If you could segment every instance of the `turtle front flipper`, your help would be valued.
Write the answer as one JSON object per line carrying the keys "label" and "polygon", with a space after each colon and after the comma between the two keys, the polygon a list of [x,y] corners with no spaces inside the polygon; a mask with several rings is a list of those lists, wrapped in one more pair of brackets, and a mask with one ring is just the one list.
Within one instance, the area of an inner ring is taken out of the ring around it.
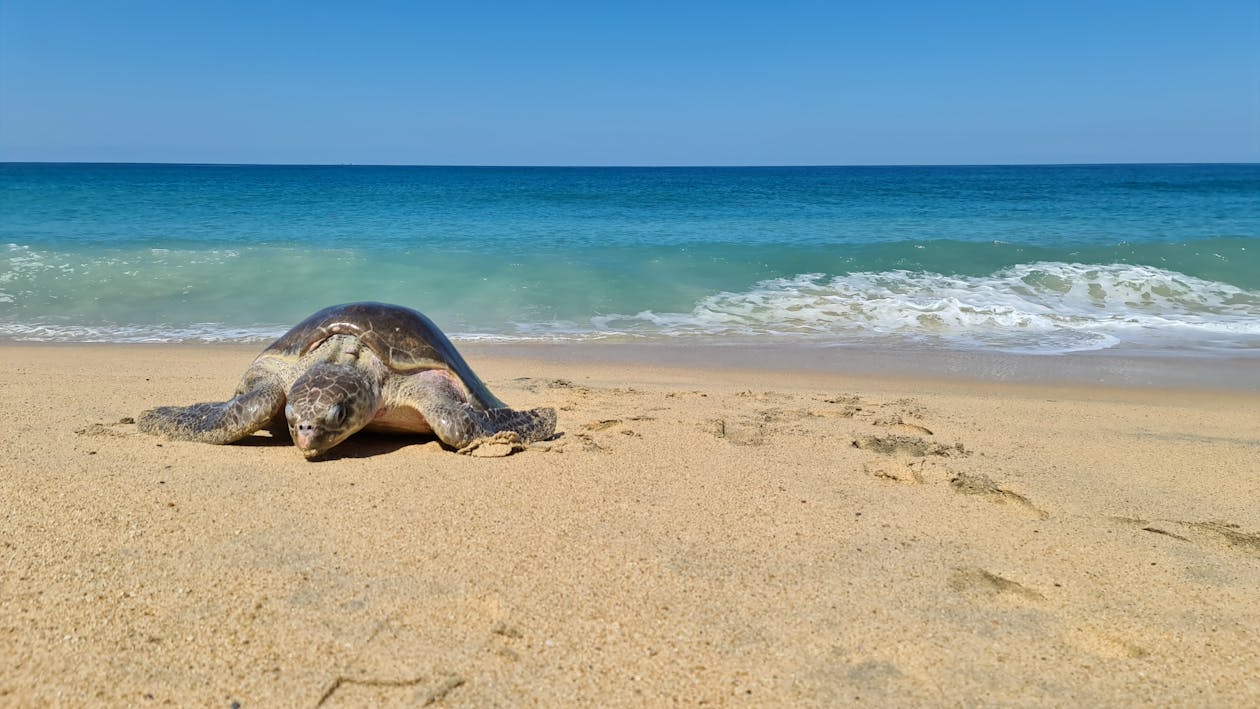
{"label": "turtle front flipper", "polygon": [[557,414],[554,408],[547,407],[527,410],[516,410],[508,408],[500,408],[483,411],[469,410],[468,415],[476,422],[479,432],[475,438],[493,435],[500,432],[516,432],[524,443],[531,443],[547,439],[554,434],[557,421]]}
{"label": "turtle front flipper", "polygon": [[417,407],[442,442],[456,449],[462,449],[477,439],[491,436],[501,432],[516,432],[524,443],[530,443],[546,439],[554,433],[556,425],[556,413],[554,408],[540,408],[529,410],[518,410],[503,408],[479,411],[466,404],[446,401],[427,401]]}
{"label": "turtle front flipper", "polygon": [[479,438],[488,437],[500,432],[516,432],[526,444],[543,440],[553,435],[556,425],[556,411],[552,408],[540,408],[529,410],[517,410],[506,408],[480,410],[467,403],[464,393],[445,372],[431,371],[407,377],[392,394],[391,406],[411,408],[418,412],[442,443],[457,449],[463,448]]}
{"label": "turtle front flipper", "polygon": [[137,420],[139,430],[148,433],[165,435],[172,439],[224,444],[239,440],[267,426],[281,412],[285,399],[285,393],[279,378],[253,381],[253,387],[228,401],[198,403],[188,406],[164,406],[143,412]]}

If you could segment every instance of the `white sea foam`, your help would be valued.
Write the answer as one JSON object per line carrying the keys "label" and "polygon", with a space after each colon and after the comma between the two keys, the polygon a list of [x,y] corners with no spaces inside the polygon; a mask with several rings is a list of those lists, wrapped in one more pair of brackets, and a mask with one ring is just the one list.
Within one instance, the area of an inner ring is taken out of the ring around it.
{"label": "white sea foam", "polygon": [[244,343],[269,342],[284,333],[284,328],[264,327],[231,327],[216,323],[205,323],[186,326],[150,325],[117,325],[111,324],[89,325],[43,323],[0,323],[0,340],[32,342],[125,343],[218,343],[225,342]]}
{"label": "white sea foam", "polygon": [[1107,348],[1122,342],[1149,343],[1164,341],[1194,347],[1196,338],[1217,345],[1260,345],[1260,293],[1148,266],[1037,263],[1017,266],[983,277],[965,277],[906,271],[851,274],[829,278],[818,273],[765,281],[745,292],[724,292],[701,299],[690,313],[661,313],[645,311],[632,315],[612,315],[593,318],[595,329],[607,332],[689,335],[812,336],[849,340],[891,335],[963,346],[982,346],[1006,350],[1060,352]]}
{"label": "white sea foam", "polygon": [[[470,325],[447,330],[458,341],[562,341],[619,338],[743,338],[869,344],[909,340],[929,345],[1048,353],[1100,349],[1121,345],[1260,353],[1260,293],[1151,266],[1041,262],[1016,266],[980,277],[898,270],[830,276],[814,273],[764,281],[744,290],[713,293],[680,312],[657,310],[590,316],[571,308],[523,304],[524,318],[507,307],[489,316],[474,305],[464,305]],[[84,260],[10,243],[0,257],[0,305],[0,339],[36,341],[120,342],[265,342],[284,332],[283,318],[250,308],[248,299],[207,298],[205,278],[228,278],[227,271],[186,272],[185,266],[238,259],[237,251],[162,253],[158,258],[175,260],[163,270],[133,254],[106,253]],[[233,322],[232,315],[245,312],[271,325]],[[258,284],[256,268],[241,282]],[[189,294],[196,282],[203,282],[202,294]],[[155,317],[172,320],[166,323],[148,322]],[[170,301],[170,310],[152,304]]]}
{"label": "white sea foam", "polygon": [[[90,325],[46,323],[0,323],[0,341],[145,344],[168,343],[265,343],[273,341],[287,330],[283,327],[235,327],[218,323],[201,323],[184,326],[158,325],[126,325],[112,324]],[[549,323],[544,325],[522,325],[518,333],[500,333],[473,331],[454,331],[447,334],[458,342],[518,343],[557,342],[606,339],[613,335],[588,329],[558,328]]]}

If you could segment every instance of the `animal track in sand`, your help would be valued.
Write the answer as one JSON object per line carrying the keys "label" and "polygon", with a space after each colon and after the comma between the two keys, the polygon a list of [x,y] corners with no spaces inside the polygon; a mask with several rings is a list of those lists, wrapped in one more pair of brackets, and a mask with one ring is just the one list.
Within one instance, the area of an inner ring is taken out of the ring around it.
{"label": "animal track in sand", "polygon": [[931,436],[935,433],[921,422],[927,415],[927,409],[913,399],[899,399],[886,404],[875,402],[853,394],[841,394],[815,397],[815,400],[833,406],[812,408],[802,413],[816,417],[841,418],[870,418],[872,425],[886,427],[904,435]]}
{"label": "animal track in sand", "polygon": [[702,426],[703,430],[720,439],[726,440],[736,445],[743,446],[760,446],[766,443],[769,420],[760,418],[746,418],[738,421],[720,418],[707,420]]}
{"label": "animal track in sand", "polygon": [[925,458],[919,458],[907,460],[899,458],[883,458],[866,462],[863,467],[863,471],[878,478],[899,482],[920,484],[927,483],[945,483],[955,476],[953,471],[936,460]]}
{"label": "animal track in sand", "polygon": [[[564,453],[572,451],[608,453],[612,452],[611,448],[598,442],[592,434],[581,431],[561,434],[549,440],[528,444],[523,450],[545,453]],[[468,454],[478,457],[502,457],[492,450],[482,454],[470,450]],[[512,453],[518,452],[513,449]],[[461,453],[466,452],[461,449]]]}
{"label": "animal track in sand", "polygon": [[931,436],[935,434],[925,426],[905,421],[902,416],[894,414],[888,417],[878,418],[871,422],[873,425],[887,427],[899,432],[916,435],[922,435]]}
{"label": "animal track in sand", "polygon": [[928,409],[913,398],[903,398],[891,402],[890,406],[894,407],[902,414],[912,418],[923,419],[928,416]]}
{"label": "animal track in sand", "polygon": [[843,409],[831,409],[813,408],[800,412],[807,416],[819,418],[853,418],[860,415],[857,410],[847,408]]}
{"label": "animal track in sand", "polygon": [[1044,601],[1045,597],[1039,592],[1020,583],[992,573],[979,567],[962,567],[956,569],[947,582],[952,590],[965,594],[1006,598],[1037,602]]}
{"label": "animal track in sand", "polygon": [[874,415],[874,411],[877,405],[862,399],[856,395],[840,394],[839,395],[822,397],[816,399],[826,404],[836,405],[840,408],[830,407],[809,410],[809,413],[814,416],[850,418]]}
{"label": "animal track in sand", "polygon": [[546,379],[527,377],[521,377],[512,380],[520,389],[533,393],[537,393],[543,389],[554,392],[567,394],[571,397],[567,402],[553,404],[559,409],[568,411],[576,407],[579,402],[590,398],[594,392],[592,388],[574,383],[566,379]]}
{"label": "animal track in sand", "polygon": [[782,433],[832,438],[836,432],[829,429],[819,430],[817,425],[811,425],[807,422],[817,416],[812,411],[769,408],[744,415],[709,419],[701,423],[701,429],[714,436],[740,446],[757,446],[766,444],[773,435]]}
{"label": "animal track in sand", "polygon": [[595,431],[604,430],[621,424],[621,419],[605,419],[599,421],[588,423],[583,425],[582,428],[589,431]]}
{"label": "animal track in sand", "polygon": [[691,390],[687,391],[676,391],[667,393],[665,398],[681,398],[686,397],[703,398],[707,398],[709,394],[696,390]]}
{"label": "animal track in sand", "polygon": [[1182,542],[1200,545],[1210,543],[1254,556],[1260,556],[1260,533],[1244,532],[1238,524],[1222,521],[1149,520],[1124,517],[1113,517],[1115,521],[1137,527],[1143,531],[1170,538]]}
{"label": "animal track in sand", "polygon": [[863,405],[868,403],[858,395],[843,393],[834,395],[821,397],[818,400],[832,404],[857,405]]}
{"label": "animal track in sand", "polygon": [[1181,522],[1181,524],[1197,529],[1217,534],[1231,546],[1253,554],[1260,555],[1260,534],[1243,532],[1238,524],[1218,521],[1210,521],[1208,522]]}
{"label": "animal track in sand", "polygon": [[87,436],[126,437],[134,434],[132,431],[127,431],[117,430],[119,426],[131,425],[135,423],[134,419],[130,417],[125,417],[114,423],[105,424],[101,423],[94,423],[86,427],[75,431],[76,435]]}
{"label": "animal track in sand", "polygon": [[[886,434],[882,435],[861,435],[852,440],[852,447],[880,454],[882,458],[865,462],[863,468],[865,472],[879,478],[900,482],[921,483],[938,483],[953,479],[955,475],[951,469],[936,461],[941,458],[964,457],[968,454],[961,442],[949,447],[917,436]],[[897,417],[894,422],[900,423],[901,419]]]}
{"label": "animal track in sand", "polygon": [[424,676],[408,679],[387,679],[355,678],[342,675],[335,678],[318,701],[315,707],[321,707],[331,701],[350,706],[379,705],[389,698],[406,705],[426,707],[443,700],[454,690],[466,684],[466,680],[456,675],[434,678]]}
{"label": "animal track in sand", "polygon": [[948,481],[955,491],[962,494],[982,496],[999,503],[1010,504],[1039,519],[1047,519],[1049,514],[1032,503],[1027,497],[1000,486],[985,475],[954,471],[937,462],[937,458],[965,457],[969,454],[961,443],[947,446],[912,436],[891,434],[882,436],[866,435],[857,437],[852,443],[854,447],[883,454],[885,458],[864,463],[864,471],[876,477],[901,482],[923,483]]}
{"label": "animal track in sand", "polygon": [[624,434],[637,436],[638,434],[623,426],[625,421],[654,421],[656,417],[646,416],[631,416],[624,419],[604,419],[584,424],[581,428],[588,431],[601,431],[618,427],[622,427],[620,433]]}
{"label": "animal track in sand", "polygon": [[1145,657],[1150,654],[1146,649],[1111,632],[1090,628],[1078,628],[1065,633],[1065,640],[1074,647],[1098,657],[1112,659],[1133,659]]}
{"label": "animal track in sand", "polygon": [[524,443],[519,434],[513,431],[501,431],[491,436],[476,439],[463,448],[459,449],[458,453],[475,457],[505,457],[526,450],[528,446]]}
{"label": "animal track in sand", "polygon": [[[605,432],[631,438],[642,438],[642,434],[626,426],[626,421],[655,421],[655,417],[643,415],[641,416],[631,416],[624,419],[602,419],[582,424],[581,431],[573,433],[573,439],[579,443],[584,451],[595,451],[607,453],[611,452],[611,448],[607,443],[610,439],[604,436]],[[594,433],[600,433],[599,439]]]}
{"label": "animal track in sand", "polygon": [[960,473],[949,481],[955,491],[963,494],[984,496],[994,501],[1017,506],[1039,519],[1049,519],[1049,514],[1036,506],[1026,497],[999,486],[986,476],[982,474]]}
{"label": "animal track in sand", "polygon": [[756,400],[757,401],[781,401],[790,399],[791,396],[777,392],[769,391],[754,392],[750,390],[735,393],[736,397]]}
{"label": "animal track in sand", "polygon": [[1184,536],[1153,526],[1146,526],[1141,529],[1145,531],[1158,534],[1165,535],[1184,542],[1190,542],[1190,539]]}
{"label": "animal track in sand", "polygon": [[582,451],[587,452],[598,452],[607,454],[611,454],[611,449],[597,442],[593,436],[589,433],[580,433],[573,433],[572,439],[580,446]]}
{"label": "animal track in sand", "polygon": [[519,385],[519,388],[532,392],[538,392],[541,388],[552,389],[562,389],[589,392],[588,388],[583,386],[574,384],[571,380],[559,378],[554,379],[550,379],[530,377],[520,377],[510,380],[514,383]]}
{"label": "animal track in sand", "polygon": [[862,435],[853,440],[852,445],[857,448],[887,455],[921,457],[930,456],[964,456],[968,454],[961,442],[948,446],[928,441],[918,437],[893,434],[887,435]]}

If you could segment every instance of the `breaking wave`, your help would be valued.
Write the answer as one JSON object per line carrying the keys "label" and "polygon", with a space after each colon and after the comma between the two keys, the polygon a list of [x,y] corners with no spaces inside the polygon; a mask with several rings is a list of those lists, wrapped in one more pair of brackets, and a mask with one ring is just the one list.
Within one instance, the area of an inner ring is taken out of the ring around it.
{"label": "breaking wave", "polygon": [[723,292],[701,299],[690,313],[641,312],[631,315],[605,315],[592,320],[597,330],[629,334],[807,337],[856,342],[892,336],[964,347],[986,347],[1010,351],[1063,352],[1104,349],[1121,343],[1206,349],[1260,346],[1260,293],[1152,267],[1132,265],[1093,265],[1042,262],[1011,267],[982,278],[896,270],[877,273],[864,272],[832,277],[817,273],[764,281],[746,292]]}

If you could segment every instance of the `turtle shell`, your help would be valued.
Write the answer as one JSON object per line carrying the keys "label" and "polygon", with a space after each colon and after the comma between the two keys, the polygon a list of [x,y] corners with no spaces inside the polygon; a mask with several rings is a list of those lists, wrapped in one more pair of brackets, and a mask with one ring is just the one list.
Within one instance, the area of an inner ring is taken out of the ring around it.
{"label": "turtle shell", "polygon": [[472,404],[479,409],[505,408],[504,404],[493,395],[467,364],[446,335],[426,316],[419,312],[402,306],[371,302],[358,302],[327,307],[306,318],[266,348],[261,356],[278,356],[287,359],[300,358],[334,335],[352,335],[376,354],[388,368],[401,374],[437,369],[449,370],[461,380],[471,394]]}

